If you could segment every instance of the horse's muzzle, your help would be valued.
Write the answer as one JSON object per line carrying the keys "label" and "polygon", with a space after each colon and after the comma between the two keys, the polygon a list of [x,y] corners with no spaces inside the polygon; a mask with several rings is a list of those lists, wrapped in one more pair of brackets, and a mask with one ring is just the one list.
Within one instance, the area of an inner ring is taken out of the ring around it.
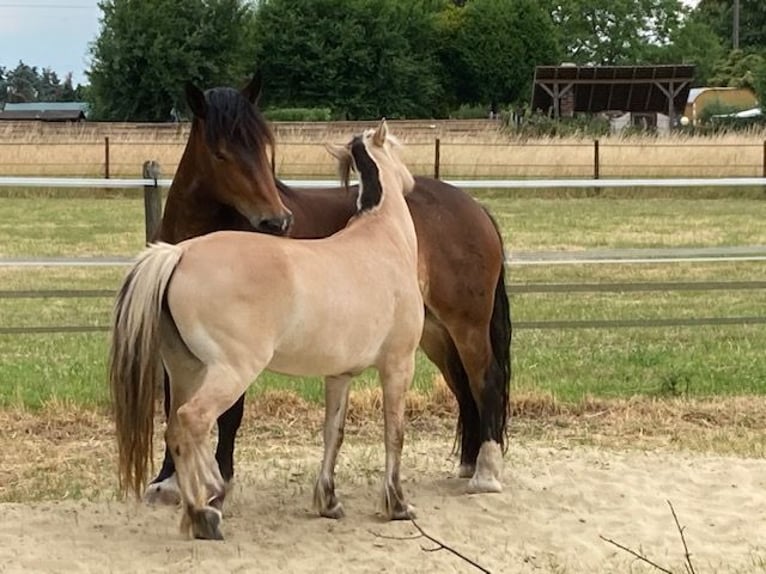
{"label": "horse's muzzle", "polygon": [[289,213],[284,216],[266,219],[261,220],[254,226],[258,232],[276,235],[286,235],[289,233],[293,220],[293,215]]}

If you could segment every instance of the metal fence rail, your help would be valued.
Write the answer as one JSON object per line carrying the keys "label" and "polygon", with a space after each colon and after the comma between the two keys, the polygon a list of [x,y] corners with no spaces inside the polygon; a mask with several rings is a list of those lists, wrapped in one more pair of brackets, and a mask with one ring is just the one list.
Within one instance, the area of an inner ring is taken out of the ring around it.
{"label": "metal fence rail", "polygon": [[[557,254],[511,254],[507,262],[508,266],[579,264],[615,264],[699,262],[766,261],[766,245],[734,248],[693,249],[641,250],[608,250],[601,253]],[[697,178],[661,179],[475,180],[454,180],[446,182],[465,189],[597,188],[656,187],[721,187],[766,186],[766,177],[704,179]],[[593,283],[509,284],[508,290],[510,294],[586,293],[590,292],[611,293],[671,291],[754,290],[766,288],[766,281],[706,281],[698,282]],[[754,325],[766,324],[766,317],[754,316],[737,317],[663,318],[642,319],[515,321],[515,329],[582,329]],[[15,187],[145,189],[147,237],[152,224],[148,199],[151,194],[155,215],[160,188],[169,186],[173,180],[151,178],[127,179],[20,177],[0,177],[0,187]],[[58,289],[54,290],[0,290],[0,299],[38,298],[105,298],[114,296],[116,291],[105,289]],[[0,259],[0,266],[37,266],[128,265],[131,258],[66,258]],[[0,326],[0,335],[104,332],[109,328],[104,325],[55,325],[22,327]],[[284,180],[289,186],[310,188],[336,187],[336,180],[304,180]]]}
{"label": "metal fence rail", "polygon": [[[605,283],[513,283],[507,285],[509,294],[617,293],[695,291],[729,291],[760,290],[766,288],[766,281],[755,280],[747,281],[651,282],[629,283],[625,282]],[[766,324],[766,316],[739,316],[735,317],[696,317],[630,319],[514,321],[514,328],[524,330],[644,328],[749,325]],[[66,290],[0,290],[0,299],[101,298],[113,298],[117,292],[110,289],[70,289]],[[0,335],[71,333],[90,333],[107,331],[108,327],[104,325],[53,325],[49,326],[12,327],[0,326]]]}
{"label": "metal fence rail", "polygon": [[[665,178],[643,179],[479,179],[472,180],[456,179],[443,180],[447,183],[463,189],[529,189],[600,188],[675,187],[743,187],[766,186],[766,177],[731,177],[729,178]],[[45,177],[7,177],[0,177],[0,187],[55,188],[136,189],[148,187],[168,188],[173,179],[128,178],[122,179]],[[316,179],[286,179],[282,181],[289,186],[315,189],[338,187],[338,180]]]}

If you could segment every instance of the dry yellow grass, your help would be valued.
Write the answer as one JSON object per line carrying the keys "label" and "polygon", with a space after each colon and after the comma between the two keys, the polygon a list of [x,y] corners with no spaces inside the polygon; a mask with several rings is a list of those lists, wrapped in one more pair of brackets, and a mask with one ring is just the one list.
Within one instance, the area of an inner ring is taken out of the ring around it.
{"label": "dry yellow grass", "polygon": [[[759,458],[766,454],[766,442],[762,430],[766,421],[764,397],[719,397],[708,399],[656,399],[641,397],[625,400],[586,399],[576,404],[559,403],[548,394],[514,395],[510,442],[540,440],[549,446],[564,447],[586,444],[607,448],[649,450],[654,448]],[[113,496],[115,447],[112,421],[107,412],[53,401],[38,411],[0,409],[0,428],[10,429],[0,437],[0,451],[6,454],[0,470],[0,502],[103,495]],[[253,445],[279,438],[279,448],[320,443],[323,407],[306,401],[292,393],[279,391],[268,393],[249,403],[238,443],[238,461],[243,463],[253,456]],[[449,443],[454,432],[455,408],[453,396],[438,380],[429,396],[411,391],[407,399],[408,439],[427,436]],[[382,413],[378,389],[352,392],[347,431],[358,442],[378,444],[381,439]],[[155,461],[161,458],[163,421],[158,412],[155,428]]]}
{"label": "dry yellow grass", "polygon": [[[114,177],[137,177],[140,173],[142,163],[149,158],[160,162],[164,177],[173,176],[188,135],[188,125],[92,124],[65,126],[31,124],[25,127],[0,126],[0,175],[53,176],[103,176],[105,167],[105,137],[109,138],[110,174]],[[554,139],[518,139],[505,134],[492,122],[455,123],[423,121],[395,123],[393,129],[406,145],[402,155],[416,174],[430,175],[434,172],[435,138],[441,141],[440,176],[448,178],[537,178],[592,177],[594,168],[593,140],[582,138]],[[764,170],[764,133],[754,133],[726,134],[708,138],[677,136],[664,138],[644,137],[623,138],[606,136],[600,140],[600,177],[700,177],[761,176]],[[343,122],[323,124],[275,124],[278,142],[276,157],[277,173],[282,177],[335,177],[335,165],[322,145],[327,141],[342,142],[351,134],[371,124]]]}

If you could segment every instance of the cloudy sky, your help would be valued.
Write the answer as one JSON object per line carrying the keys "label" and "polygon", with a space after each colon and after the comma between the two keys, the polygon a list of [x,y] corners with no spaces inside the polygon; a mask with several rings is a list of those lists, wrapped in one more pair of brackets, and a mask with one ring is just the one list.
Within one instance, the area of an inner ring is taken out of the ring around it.
{"label": "cloudy sky", "polygon": [[[88,46],[98,34],[100,12],[97,6],[97,0],[0,0],[0,66],[14,69],[20,60],[29,65],[40,68],[51,67],[61,78],[68,72],[73,72],[74,84],[87,82],[83,71],[89,67]],[[694,5],[699,0],[683,0],[686,5]]]}
{"label": "cloudy sky", "polygon": [[74,84],[87,82],[83,71],[89,67],[87,57],[88,45],[98,34],[100,12],[97,7],[97,0],[0,0],[0,66],[14,69],[20,60],[29,65],[40,68],[50,67],[62,78],[66,72],[73,72]]}

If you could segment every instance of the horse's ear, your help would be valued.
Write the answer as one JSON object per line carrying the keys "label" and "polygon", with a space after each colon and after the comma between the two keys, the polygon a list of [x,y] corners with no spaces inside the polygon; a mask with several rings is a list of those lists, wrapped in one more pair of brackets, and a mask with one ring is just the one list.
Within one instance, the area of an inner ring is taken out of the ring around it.
{"label": "horse's ear", "polygon": [[187,103],[195,116],[202,119],[206,118],[207,105],[204,93],[191,82],[187,82],[185,86],[185,91]]}
{"label": "horse's ear", "polygon": [[348,160],[351,156],[350,151],[347,146],[343,145],[325,143],[326,150],[335,158],[340,161],[344,161]]}
{"label": "horse's ear", "polygon": [[375,131],[373,135],[373,144],[379,147],[383,146],[388,136],[388,130],[385,118],[383,118]]}
{"label": "horse's ear", "polygon": [[246,86],[241,91],[242,95],[252,104],[257,105],[260,98],[262,87],[262,75],[259,69],[254,74]]}

